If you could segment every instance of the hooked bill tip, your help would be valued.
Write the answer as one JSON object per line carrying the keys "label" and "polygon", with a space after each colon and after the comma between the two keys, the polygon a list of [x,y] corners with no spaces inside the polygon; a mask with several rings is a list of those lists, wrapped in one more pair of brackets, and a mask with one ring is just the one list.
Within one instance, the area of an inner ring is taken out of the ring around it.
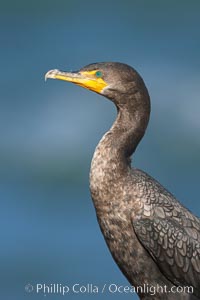
{"label": "hooked bill tip", "polygon": [[54,70],[49,70],[45,75],[45,80],[46,82],[48,78],[55,79],[55,75],[60,71],[56,69],[52,69]]}

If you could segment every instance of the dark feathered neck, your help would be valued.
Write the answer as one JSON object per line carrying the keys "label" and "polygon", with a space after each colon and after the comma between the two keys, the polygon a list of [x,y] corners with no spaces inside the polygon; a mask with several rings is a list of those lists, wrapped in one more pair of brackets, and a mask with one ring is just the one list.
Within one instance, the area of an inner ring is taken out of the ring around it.
{"label": "dark feathered neck", "polygon": [[119,102],[119,98],[115,103],[118,111],[117,117],[112,127],[109,132],[109,136],[102,142],[105,145],[101,145],[104,147],[108,144],[111,151],[117,152],[122,157],[128,158],[133,154],[136,148],[143,136],[147,127],[149,119],[150,113],[150,102],[148,93],[146,89],[142,89],[141,91],[137,91],[133,93],[128,94],[123,101]]}
{"label": "dark feathered neck", "polygon": [[126,177],[127,172],[130,168],[130,157],[135,150],[137,146],[144,134],[148,123],[150,111],[150,105],[148,93],[144,93],[141,91],[131,95],[124,103],[115,103],[117,107],[118,113],[116,120],[111,128],[103,137],[96,148],[92,161],[90,176],[90,185],[94,200],[95,196],[97,192],[99,199],[104,197],[99,195],[102,194],[110,188],[112,184],[119,182],[122,179]]}

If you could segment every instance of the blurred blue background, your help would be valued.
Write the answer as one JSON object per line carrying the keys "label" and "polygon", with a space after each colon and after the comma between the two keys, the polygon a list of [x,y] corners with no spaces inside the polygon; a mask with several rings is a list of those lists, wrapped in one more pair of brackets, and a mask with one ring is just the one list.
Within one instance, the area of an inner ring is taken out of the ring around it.
{"label": "blurred blue background", "polygon": [[[126,286],[127,282],[113,261],[100,232],[88,188],[88,176],[91,160],[96,144],[115,119],[116,112],[113,104],[96,94],[64,82],[52,81],[44,82],[44,75],[49,69],[56,68],[67,70],[75,70],[92,62],[105,61],[120,61],[131,65],[138,70],[146,82],[152,101],[152,111],[150,123],[145,137],[138,148],[134,158],[134,165],[144,170],[157,179],[196,214],[200,215],[199,193],[200,145],[200,103],[199,98],[200,62],[199,58],[200,46],[200,1],[151,1],[145,0],[107,1],[68,1],[60,0],[20,1],[1,1],[0,20],[0,50],[1,54],[0,91],[0,127],[1,131],[0,154],[0,187],[1,207],[0,211],[1,237],[0,255],[1,259],[1,298],[5,300],[44,299],[44,294],[28,293],[24,290],[25,284],[47,283],[60,283],[70,285],[74,283],[90,283],[101,286],[105,283],[114,283]],[[138,299],[135,294],[69,294],[67,299]],[[63,296],[54,294],[45,296],[53,299],[59,299]]]}

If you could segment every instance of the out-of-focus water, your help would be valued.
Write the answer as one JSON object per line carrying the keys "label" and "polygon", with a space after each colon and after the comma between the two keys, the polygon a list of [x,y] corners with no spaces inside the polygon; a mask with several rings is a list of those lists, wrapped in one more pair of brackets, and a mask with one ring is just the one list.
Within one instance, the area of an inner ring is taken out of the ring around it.
{"label": "out-of-focus water", "polygon": [[[1,3],[0,20],[0,46],[1,61],[0,84],[0,127],[1,131],[0,154],[0,187],[1,207],[0,211],[1,239],[0,255],[1,259],[1,298],[5,300],[38,299],[62,299],[62,295],[50,293],[45,296],[41,293],[25,291],[25,284],[57,283],[71,286],[75,283],[85,284],[89,283],[101,287],[105,284],[114,283],[125,286],[127,282],[113,261],[100,232],[89,193],[88,176],[91,158],[96,145],[103,134],[111,126],[116,114],[112,103],[95,94],[64,82],[50,81],[44,83],[44,74],[50,69],[55,68],[75,70],[89,63],[100,61],[120,61],[130,64],[140,72],[146,82],[152,101],[152,113],[150,123],[145,137],[137,151],[133,161],[134,165],[148,172],[165,186],[196,214],[200,216],[199,193],[200,108],[199,95],[200,65],[199,61],[200,41],[199,1],[166,1],[99,1],[39,1],[29,2],[20,0]],[[101,294],[87,293],[69,293],[64,298],[72,299],[137,299],[137,296],[129,293],[105,293]]]}

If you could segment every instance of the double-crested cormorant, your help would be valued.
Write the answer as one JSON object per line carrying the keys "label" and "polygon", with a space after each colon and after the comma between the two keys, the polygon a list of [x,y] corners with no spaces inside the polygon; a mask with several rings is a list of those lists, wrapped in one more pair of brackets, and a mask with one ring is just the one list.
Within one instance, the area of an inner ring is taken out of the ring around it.
{"label": "double-crested cormorant", "polygon": [[[131,284],[135,287],[140,299],[200,299],[200,219],[195,216],[181,204],[177,200],[173,195],[154,179],[144,172],[131,167],[131,162],[130,158],[144,134],[149,120],[150,110],[150,99],[144,83],[139,74],[131,67],[125,64],[112,62],[90,64],[76,72],[64,72],[57,70],[51,70],[46,74],[46,78],[60,79],[74,83],[104,96],[113,101],[117,109],[117,118],[110,130],[104,135],[96,149],[91,163],[90,180],[90,189],[100,227],[112,255],[121,270]],[[156,287],[155,296],[148,292],[149,287]],[[193,287],[193,294],[187,291],[186,287]],[[164,291],[158,287],[165,287]],[[178,290],[174,288],[179,286]]]}

